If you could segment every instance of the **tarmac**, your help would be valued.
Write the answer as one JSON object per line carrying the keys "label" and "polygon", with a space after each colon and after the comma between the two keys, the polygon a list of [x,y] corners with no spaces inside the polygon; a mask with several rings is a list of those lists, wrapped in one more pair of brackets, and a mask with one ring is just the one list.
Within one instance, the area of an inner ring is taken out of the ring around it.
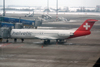
{"label": "tarmac", "polygon": [[[35,39],[24,39],[26,40],[22,43],[20,39],[15,43],[14,43],[13,39],[9,39],[9,43],[5,43],[6,39],[5,40],[4,38],[2,43],[0,43],[0,67],[100,67],[100,29],[100,22],[96,22],[91,30],[91,34],[87,36],[84,36],[67,40],[68,41],[62,44],[56,43],[54,39],[53,41],[52,39],[51,44],[45,45],[43,44],[43,40]],[[42,27],[57,27],[54,29],[68,29],[77,27],[78,28],[83,22],[84,21],[80,22],[81,21],[77,22],[76,21],[72,23],[62,23],[61,26],[58,22],[57,25],[55,22],[54,24],[50,23],[43,23]],[[91,19],[97,19],[99,20],[99,17],[97,16],[92,16],[95,17]],[[80,20],[86,20],[84,19],[88,17],[86,17],[84,18]],[[71,19],[74,20],[76,19]],[[91,18],[91,16],[89,17]]]}

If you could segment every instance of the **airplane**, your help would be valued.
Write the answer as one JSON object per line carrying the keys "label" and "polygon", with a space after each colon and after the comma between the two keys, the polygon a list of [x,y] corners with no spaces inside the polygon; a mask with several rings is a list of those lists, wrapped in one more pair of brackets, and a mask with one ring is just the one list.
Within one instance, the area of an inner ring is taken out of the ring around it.
{"label": "airplane", "polygon": [[22,39],[23,42],[25,38],[33,39],[36,38],[43,40],[44,40],[44,44],[49,44],[50,42],[50,40],[56,40],[56,42],[63,42],[65,40],[72,38],[83,36],[91,34],[91,31],[90,30],[96,21],[97,21],[99,20],[91,19],[87,19],[78,29],[74,29],[64,30],[50,30],[36,29],[12,29],[11,32],[11,38],[15,38],[15,41],[18,39],[16,38],[21,39]]}

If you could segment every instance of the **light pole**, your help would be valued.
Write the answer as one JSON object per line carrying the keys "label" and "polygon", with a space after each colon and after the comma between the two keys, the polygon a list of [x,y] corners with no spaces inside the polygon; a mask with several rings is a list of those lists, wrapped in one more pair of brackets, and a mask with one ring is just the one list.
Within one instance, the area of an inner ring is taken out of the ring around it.
{"label": "light pole", "polygon": [[3,0],[3,16],[5,16],[5,0]]}
{"label": "light pole", "polygon": [[47,0],[47,16],[49,13],[49,0]]}
{"label": "light pole", "polygon": [[58,21],[58,0],[56,0],[56,21]]}

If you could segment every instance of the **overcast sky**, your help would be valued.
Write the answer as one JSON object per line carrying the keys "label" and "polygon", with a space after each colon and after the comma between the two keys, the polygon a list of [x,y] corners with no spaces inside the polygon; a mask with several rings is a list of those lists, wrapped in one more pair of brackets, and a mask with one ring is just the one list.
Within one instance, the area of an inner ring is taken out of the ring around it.
{"label": "overcast sky", "polygon": [[[95,7],[96,5],[100,5],[100,0],[58,0],[59,4],[59,7],[67,6],[70,7],[77,7],[81,6],[90,7]],[[33,6],[43,6],[43,7],[47,6],[47,0],[4,0],[6,1],[6,5],[20,5]],[[49,6],[54,7],[56,6],[56,0],[49,0]],[[0,0],[0,5],[4,4],[3,3],[3,0]]]}

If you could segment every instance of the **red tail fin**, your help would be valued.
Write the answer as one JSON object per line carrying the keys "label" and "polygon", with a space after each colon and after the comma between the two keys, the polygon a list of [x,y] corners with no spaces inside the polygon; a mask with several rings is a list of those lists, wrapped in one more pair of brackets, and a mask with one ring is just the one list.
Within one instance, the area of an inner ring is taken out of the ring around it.
{"label": "red tail fin", "polygon": [[97,21],[99,20],[92,19],[88,19],[75,31],[89,31],[92,27],[96,21]]}
{"label": "red tail fin", "polygon": [[73,36],[70,38],[76,37],[88,35],[91,33],[90,30],[95,22],[99,20],[91,19],[87,19],[78,29],[74,32],[74,36]]}

